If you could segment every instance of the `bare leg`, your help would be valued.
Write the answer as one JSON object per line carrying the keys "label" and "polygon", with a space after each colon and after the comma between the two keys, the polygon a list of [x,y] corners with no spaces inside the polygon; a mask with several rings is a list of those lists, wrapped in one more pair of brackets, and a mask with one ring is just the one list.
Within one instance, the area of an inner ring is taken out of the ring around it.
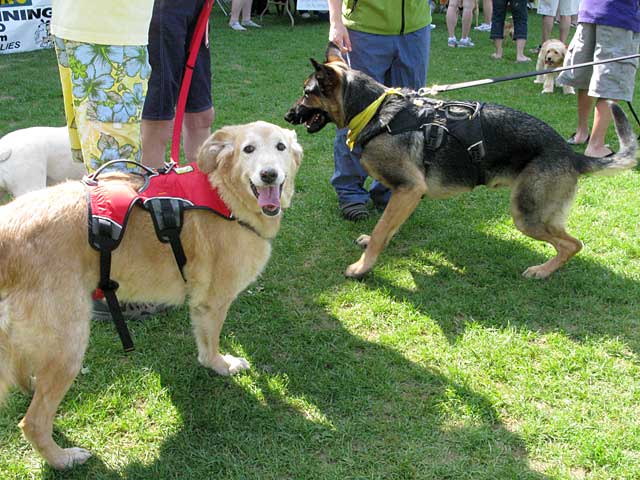
{"label": "bare leg", "polygon": [[588,145],[585,151],[585,155],[595,157],[602,157],[609,154],[612,151],[605,146],[605,138],[607,130],[611,122],[612,116],[611,111],[607,103],[607,99],[598,98],[595,105],[594,120],[591,135]]}
{"label": "bare leg", "polygon": [[516,42],[516,60],[519,62],[526,62],[532,60],[524,54],[524,50],[526,42],[526,39],[517,39]]}
{"label": "bare leg", "polygon": [[165,161],[167,145],[171,137],[173,124],[173,120],[148,120],[144,119],[141,125],[142,147],[142,163],[147,166],[154,168],[162,167]]}
{"label": "bare leg", "polygon": [[197,153],[200,147],[211,134],[211,126],[214,120],[215,114],[213,107],[202,112],[192,113],[186,113],[184,119],[183,132],[184,140],[183,140],[185,155],[187,162],[195,162],[197,159]]}
{"label": "bare leg", "polygon": [[473,0],[463,0],[462,26],[461,38],[468,38],[471,28],[473,12]]}
{"label": "bare leg", "polygon": [[455,37],[455,31],[458,19],[458,0],[451,0],[449,3],[446,16],[446,19],[448,34],[449,37]]}
{"label": "bare leg", "polygon": [[492,20],[493,5],[493,1],[491,0],[483,0],[483,13],[484,23],[490,25]]}
{"label": "bare leg", "polygon": [[562,15],[564,16],[560,16],[560,20],[559,29],[560,29],[559,40],[561,41],[566,45],[570,30],[571,22],[571,16],[567,15]]}
{"label": "bare leg", "polygon": [[554,16],[544,15],[543,18],[542,32],[541,45],[544,44],[545,41],[550,39],[554,23]]}
{"label": "bare leg", "polygon": [[495,49],[495,53],[491,56],[495,59],[501,59],[503,55],[503,39],[499,38],[495,38],[497,39],[494,39]]}
{"label": "bare leg", "polygon": [[593,104],[593,99],[588,94],[587,90],[577,90],[577,111],[578,119],[575,137],[575,142],[579,144],[586,142],[589,135],[589,121]]}

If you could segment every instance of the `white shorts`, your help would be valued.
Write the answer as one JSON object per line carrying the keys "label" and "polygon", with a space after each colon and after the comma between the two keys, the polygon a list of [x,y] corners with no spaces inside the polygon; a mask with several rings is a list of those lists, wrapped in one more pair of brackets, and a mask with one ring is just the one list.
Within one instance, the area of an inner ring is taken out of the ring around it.
{"label": "white shorts", "polygon": [[539,0],[537,11],[538,14],[546,16],[554,16],[554,18],[558,12],[562,16],[566,16],[577,15],[579,8],[580,0]]}

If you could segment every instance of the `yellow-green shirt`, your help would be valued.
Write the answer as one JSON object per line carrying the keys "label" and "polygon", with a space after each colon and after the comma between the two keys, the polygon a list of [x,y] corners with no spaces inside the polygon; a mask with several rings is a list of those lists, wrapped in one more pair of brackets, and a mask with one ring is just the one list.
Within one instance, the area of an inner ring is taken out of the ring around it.
{"label": "yellow-green shirt", "polygon": [[52,7],[51,31],[53,35],[68,40],[105,45],[148,45],[148,33],[153,7],[153,0],[52,0]]}
{"label": "yellow-green shirt", "polygon": [[350,29],[367,33],[386,35],[397,35],[410,33],[425,27],[431,23],[431,14],[428,0],[343,0],[342,7],[343,24]]}

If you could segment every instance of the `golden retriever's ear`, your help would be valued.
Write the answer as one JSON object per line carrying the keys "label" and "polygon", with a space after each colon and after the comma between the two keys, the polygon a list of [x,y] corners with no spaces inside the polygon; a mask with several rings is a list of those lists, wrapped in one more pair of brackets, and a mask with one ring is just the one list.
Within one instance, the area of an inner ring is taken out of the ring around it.
{"label": "golden retriever's ear", "polygon": [[197,158],[198,168],[205,173],[211,173],[216,169],[221,159],[233,152],[235,136],[235,127],[223,127],[215,132],[203,143],[198,152]]}
{"label": "golden retriever's ear", "polygon": [[295,177],[302,160],[303,154],[303,150],[301,146],[297,141],[297,133],[293,130],[287,129],[283,129],[286,136],[287,136],[289,145],[289,151],[291,152],[292,162],[291,170],[287,174],[281,198],[281,205],[284,211],[285,210],[290,207],[295,188]]}

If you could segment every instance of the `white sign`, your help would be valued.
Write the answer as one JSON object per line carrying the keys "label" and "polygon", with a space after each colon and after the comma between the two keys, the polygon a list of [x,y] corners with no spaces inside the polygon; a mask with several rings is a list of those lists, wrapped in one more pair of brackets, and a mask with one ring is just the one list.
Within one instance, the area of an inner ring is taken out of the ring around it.
{"label": "white sign", "polygon": [[23,52],[45,48],[50,48],[54,45],[49,34],[49,28],[51,17],[51,0],[0,0],[0,54]]}
{"label": "white sign", "polygon": [[306,11],[328,11],[328,0],[297,0],[297,10]]}

